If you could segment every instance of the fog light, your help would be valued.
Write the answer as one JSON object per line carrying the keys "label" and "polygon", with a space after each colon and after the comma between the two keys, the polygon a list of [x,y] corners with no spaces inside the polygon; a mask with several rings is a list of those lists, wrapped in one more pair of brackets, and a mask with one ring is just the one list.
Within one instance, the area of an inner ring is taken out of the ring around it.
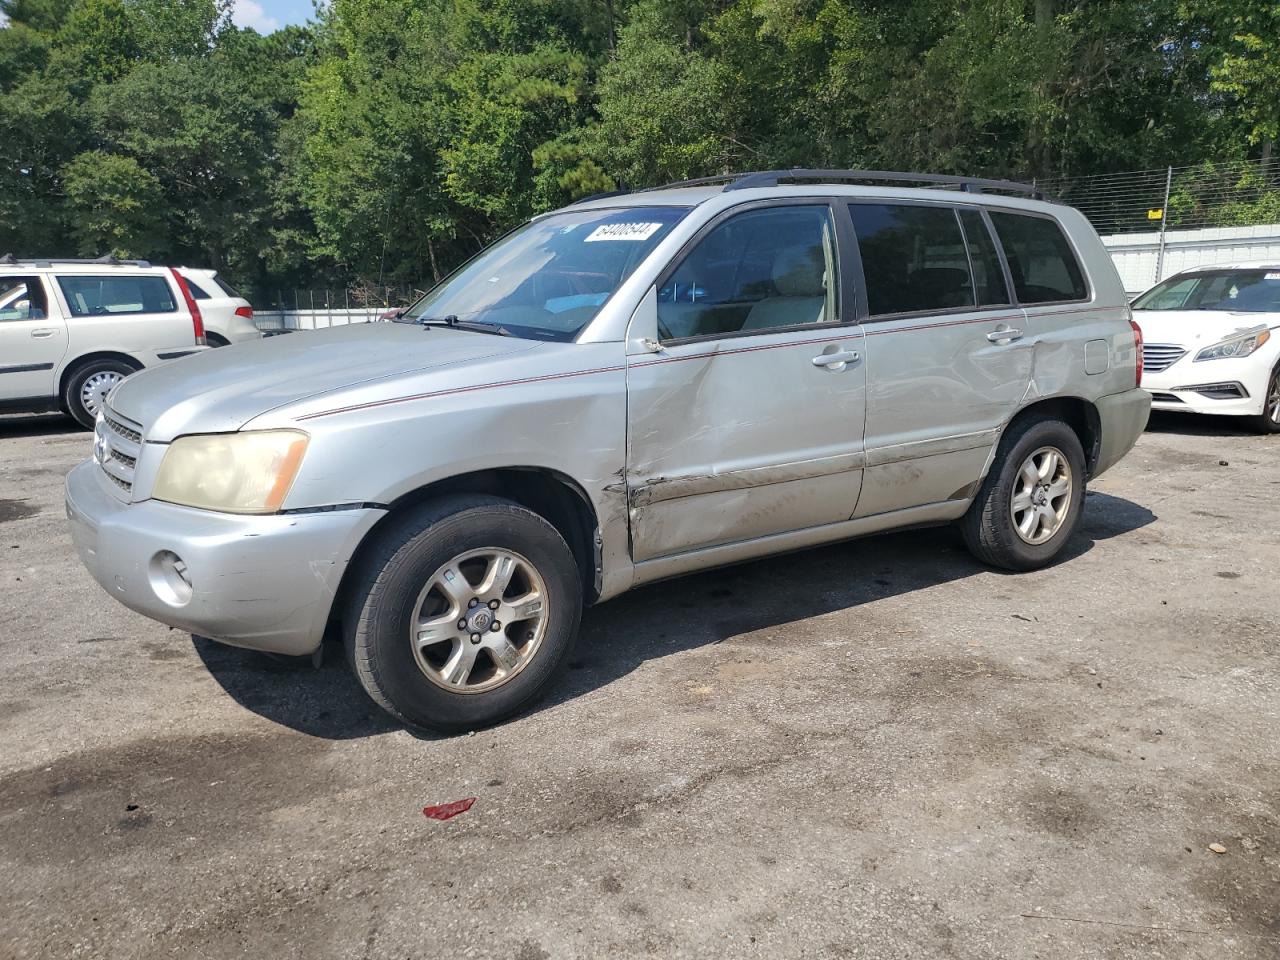
{"label": "fog light", "polygon": [[156,596],[169,605],[179,607],[184,606],[191,600],[193,588],[189,572],[185,563],[175,552],[165,550],[156,553],[150,561],[148,573],[151,587]]}

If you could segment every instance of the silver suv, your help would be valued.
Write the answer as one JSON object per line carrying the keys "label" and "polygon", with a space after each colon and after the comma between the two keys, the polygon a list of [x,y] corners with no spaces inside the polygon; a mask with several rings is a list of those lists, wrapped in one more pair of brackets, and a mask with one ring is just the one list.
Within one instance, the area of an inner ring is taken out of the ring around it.
{"label": "silver suv", "polygon": [[955,522],[981,561],[1019,571],[1050,564],[1079,524],[1086,484],[1128,452],[1146,424],[1151,398],[1138,387],[1138,334],[1112,261],[1082,215],[1017,184],[960,178],[796,170],[721,178],[587,200],[523,224],[450,276],[394,322],[328,329],[211,352],[132,377],[113,392],[97,425],[94,458],[68,475],[66,505],[81,558],[110,595],[150,618],[234,645],[300,656],[318,651],[328,623],[339,624],[360,682],[376,702],[407,723],[445,730],[470,729],[512,715],[545,690],[572,646],[583,607],[657,579],[891,528]]}

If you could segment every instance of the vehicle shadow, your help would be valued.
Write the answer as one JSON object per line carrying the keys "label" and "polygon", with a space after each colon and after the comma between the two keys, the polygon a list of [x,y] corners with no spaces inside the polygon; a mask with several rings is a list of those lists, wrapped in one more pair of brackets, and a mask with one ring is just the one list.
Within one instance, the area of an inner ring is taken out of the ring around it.
{"label": "vehicle shadow", "polygon": [[[968,552],[956,528],[947,526],[892,533],[840,543],[642,587],[586,613],[581,636],[566,677],[536,709],[546,709],[627,675],[644,662],[746,634],[987,573],[1018,576],[981,565]],[[1142,528],[1158,519],[1150,510],[1125,499],[1098,492],[1089,492],[1084,520],[1058,562],[1068,562],[1089,552],[1097,543]]]}
{"label": "vehicle shadow", "polygon": [[23,437],[37,435],[55,435],[87,432],[69,416],[59,413],[48,414],[22,414],[0,415],[0,439]]}
{"label": "vehicle shadow", "polygon": [[[646,586],[586,612],[581,635],[567,672],[535,710],[545,710],[616,681],[647,661],[720,642],[735,636],[990,572],[969,555],[954,527],[939,527],[883,535],[826,546]],[[334,739],[361,738],[401,728],[365,697],[337,645],[327,646],[324,665],[319,670],[278,662],[264,656],[195,638],[195,649],[217,681],[238,704],[272,721],[313,736]],[[1157,518],[1150,510],[1124,499],[1090,491],[1084,521],[1064,553],[1062,563],[1087,553],[1098,543],[1148,525]]]}
{"label": "vehicle shadow", "polygon": [[1164,434],[1177,434],[1212,437],[1225,436],[1263,436],[1248,425],[1243,417],[1159,411],[1152,411],[1145,432]]}

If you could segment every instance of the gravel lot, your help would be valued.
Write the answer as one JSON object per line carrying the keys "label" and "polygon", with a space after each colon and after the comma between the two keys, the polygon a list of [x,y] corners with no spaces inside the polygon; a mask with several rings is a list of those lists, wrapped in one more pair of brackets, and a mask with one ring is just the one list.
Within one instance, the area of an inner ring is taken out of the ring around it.
{"label": "gravel lot", "polygon": [[[572,667],[553,698],[530,716],[462,738],[420,739],[391,724],[366,701],[338,656],[316,672],[199,641],[141,618],[106,598],[74,558],[62,509],[61,476],[89,451],[89,437],[55,416],[0,421],[0,957],[490,957],[523,960],[576,957],[1273,958],[1280,954],[1280,610],[1275,583],[1280,552],[1280,437],[1254,437],[1212,420],[1157,419],[1132,455],[1092,488],[1083,529],[1062,565],[1030,575],[1008,576],[976,566],[949,528],[877,537],[649,587],[590,612]],[[423,805],[476,796],[473,809],[445,823],[424,818]]]}

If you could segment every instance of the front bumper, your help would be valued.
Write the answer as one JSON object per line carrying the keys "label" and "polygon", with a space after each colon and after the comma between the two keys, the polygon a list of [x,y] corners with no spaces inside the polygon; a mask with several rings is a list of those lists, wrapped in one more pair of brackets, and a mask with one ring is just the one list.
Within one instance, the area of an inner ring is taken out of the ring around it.
{"label": "front bumper", "polygon": [[1153,393],[1153,409],[1217,415],[1256,415],[1262,412],[1271,365],[1266,359],[1255,356],[1238,359],[1221,359],[1194,363],[1188,355],[1159,373],[1143,372],[1143,387]]}
{"label": "front bumper", "polygon": [[[343,571],[362,538],[385,512],[377,509],[346,509],[312,513],[242,516],[182,507],[151,500],[126,505],[111,494],[99,465],[89,460],[72,470],[66,480],[66,507],[74,544],[82,560],[99,585],[125,606],[159,622],[233,645],[290,655],[306,655],[319,647]],[[174,591],[170,554],[181,558],[190,587],[185,599]]]}

